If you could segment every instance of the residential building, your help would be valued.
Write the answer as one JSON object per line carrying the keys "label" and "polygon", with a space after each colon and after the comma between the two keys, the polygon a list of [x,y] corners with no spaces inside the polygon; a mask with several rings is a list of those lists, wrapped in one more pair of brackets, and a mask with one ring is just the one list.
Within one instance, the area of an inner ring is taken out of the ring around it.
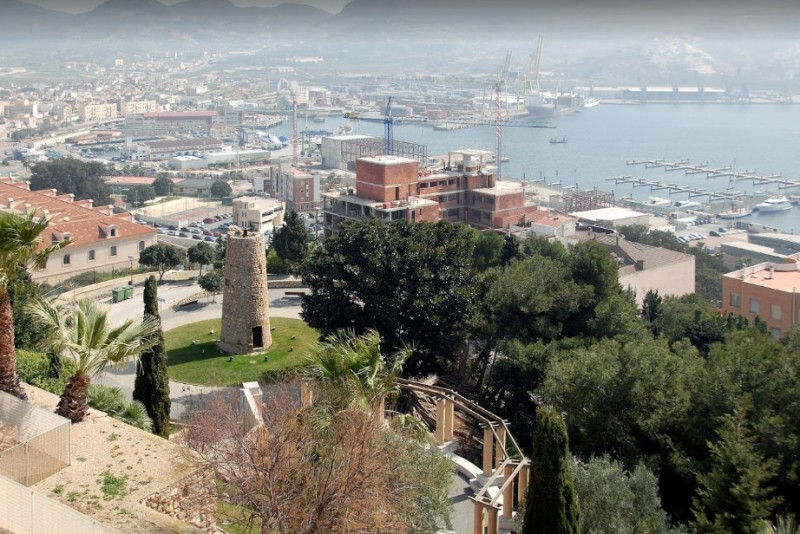
{"label": "residential building", "polygon": [[262,233],[271,233],[274,229],[283,225],[284,215],[284,202],[275,199],[245,196],[234,199],[233,203],[232,216],[233,224],[244,229],[248,229]]}
{"label": "residential building", "polygon": [[84,103],[79,106],[79,117],[82,122],[92,122],[118,118],[117,103]]}
{"label": "residential building", "polygon": [[299,212],[312,212],[320,206],[320,180],[317,174],[312,175],[305,171],[294,167],[276,169],[274,175],[275,197],[285,202],[287,210]]}
{"label": "residential building", "polygon": [[724,312],[742,315],[752,321],[757,317],[765,321],[774,337],[781,338],[794,326],[800,323],[800,292],[800,253],[785,258],[783,262],[764,262],[728,273],[724,275],[722,284],[723,302],[722,308]]}
{"label": "residential building", "polygon": [[36,281],[55,283],[84,272],[91,271],[107,272],[112,270],[127,271],[137,266],[139,253],[147,247],[156,244],[156,229],[135,223],[131,213],[113,213],[111,206],[94,206],[91,200],[75,201],[72,194],[59,194],[53,189],[30,191],[28,181],[15,181],[10,178],[0,178],[0,210],[22,214],[34,211],[37,215],[46,217],[51,223],[42,235],[43,243],[53,243],[71,238],[72,243],[51,255],[43,269],[32,269],[31,276]]}
{"label": "residential building", "polygon": [[512,225],[521,224],[544,216],[535,204],[526,202],[522,183],[497,180],[493,168],[486,163],[491,156],[490,152],[477,150],[459,150],[450,152],[447,163],[442,170],[420,169],[418,160],[396,156],[377,156],[358,159],[356,163],[356,189],[338,193],[327,193],[322,195],[325,215],[324,228],[326,236],[336,232],[345,219],[359,220],[370,217],[382,220],[433,221],[444,220],[464,223],[479,229],[507,229]]}
{"label": "residential building", "polygon": [[657,291],[662,296],[679,296],[695,293],[695,256],[659,247],[655,247],[625,240],[622,234],[595,232],[588,227],[581,227],[575,235],[580,241],[593,240],[607,247],[619,265],[618,275],[621,286],[635,291],[637,304],[641,306],[647,291]]}
{"label": "residential building", "polygon": [[121,101],[119,106],[120,108],[120,115],[124,117],[135,114],[139,114],[156,112],[158,109],[158,105],[156,101],[152,100],[144,100],[142,101]]}

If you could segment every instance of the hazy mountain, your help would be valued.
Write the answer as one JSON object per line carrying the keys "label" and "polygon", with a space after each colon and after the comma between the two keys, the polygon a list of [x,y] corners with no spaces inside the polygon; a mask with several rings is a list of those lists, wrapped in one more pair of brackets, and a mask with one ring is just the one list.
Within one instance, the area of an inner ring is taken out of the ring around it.
{"label": "hazy mountain", "polygon": [[757,3],[743,0],[490,0],[353,0],[336,15],[307,5],[287,4],[272,8],[238,7],[229,0],[186,0],[168,7],[155,0],[108,0],[89,12],[71,16],[32,6],[17,0],[0,0],[5,28],[0,38],[0,53],[58,53],[60,58],[91,55],[174,50],[226,50],[261,47],[289,49],[295,54],[321,55],[337,70],[408,71],[428,69],[447,74],[490,73],[503,62],[507,49],[515,52],[512,68],[522,68],[540,33],[546,35],[541,69],[562,71],[565,77],[595,80],[640,79],[645,83],[722,77],[744,70],[755,75],[768,66],[772,76],[776,65],[798,65],[794,51],[800,39],[800,3],[796,0],[763,0]]}

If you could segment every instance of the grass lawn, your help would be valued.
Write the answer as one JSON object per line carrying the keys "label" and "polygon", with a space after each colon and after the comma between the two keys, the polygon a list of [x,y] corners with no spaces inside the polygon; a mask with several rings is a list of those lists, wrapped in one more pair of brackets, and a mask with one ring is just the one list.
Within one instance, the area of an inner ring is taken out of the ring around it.
{"label": "grass lawn", "polygon": [[[229,355],[220,351],[212,340],[218,338],[221,330],[221,319],[216,319],[194,323],[165,332],[165,339],[168,356],[169,375],[171,379],[198,385],[235,386],[247,381],[259,380],[263,375],[299,366],[305,364],[306,351],[318,340],[318,333],[299,319],[272,317],[270,321],[272,328],[272,345],[266,352],[259,354],[233,356],[233,361],[229,361]],[[196,344],[192,345],[192,340],[197,340]]]}

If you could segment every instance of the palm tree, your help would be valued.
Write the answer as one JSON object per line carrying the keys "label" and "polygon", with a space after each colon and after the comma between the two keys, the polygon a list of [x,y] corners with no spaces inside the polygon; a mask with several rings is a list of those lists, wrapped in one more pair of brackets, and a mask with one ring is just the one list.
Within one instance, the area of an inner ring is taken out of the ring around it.
{"label": "palm tree", "polygon": [[23,216],[0,211],[0,390],[14,395],[22,399],[28,398],[19,383],[17,374],[16,355],[14,347],[13,314],[8,292],[8,284],[16,278],[18,273],[31,265],[38,268],[43,268],[49,255],[71,243],[69,239],[48,245],[44,244],[41,235],[48,226],[48,220],[43,217],[37,218],[33,212]]}
{"label": "palm tree", "polygon": [[88,410],[87,396],[91,379],[104,370],[107,365],[129,362],[154,345],[157,337],[158,322],[149,317],[137,322],[130,318],[118,327],[112,327],[109,323],[107,312],[99,308],[94,300],[82,299],[72,308],[56,307],[44,301],[38,301],[30,306],[31,312],[43,326],[58,332],[49,340],[52,346],[61,347],[76,360],[77,370],[69,380],[58,404],[56,412],[76,423],[83,420]]}
{"label": "palm tree", "polygon": [[405,348],[393,354],[389,364],[380,351],[380,336],[376,330],[370,330],[358,337],[351,331],[340,331],[326,338],[325,342],[317,345],[310,355],[311,364],[310,369],[312,374],[324,382],[334,385],[337,391],[346,395],[345,402],[355,404],[372,411],[376,415],[382,416],[384,402],[388,396],[396,392],[394,381],[400,374],[404,363],[412,353],[411,349]]}

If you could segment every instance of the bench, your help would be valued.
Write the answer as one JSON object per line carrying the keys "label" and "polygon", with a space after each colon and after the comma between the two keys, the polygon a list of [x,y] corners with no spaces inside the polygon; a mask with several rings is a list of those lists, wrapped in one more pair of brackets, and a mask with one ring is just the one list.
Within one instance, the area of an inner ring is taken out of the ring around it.
{"label": "bench", "polygon": [[296,296],[301,297],[306,295],[306,293],[302,291],[286,291],[285,294],[285,296]]}
{"label": "bench", "polygon": [[185,302],[178,304],[177,308],[182,308],[194,305],[198,303],[198,300],[190,300],[192,301]]}

